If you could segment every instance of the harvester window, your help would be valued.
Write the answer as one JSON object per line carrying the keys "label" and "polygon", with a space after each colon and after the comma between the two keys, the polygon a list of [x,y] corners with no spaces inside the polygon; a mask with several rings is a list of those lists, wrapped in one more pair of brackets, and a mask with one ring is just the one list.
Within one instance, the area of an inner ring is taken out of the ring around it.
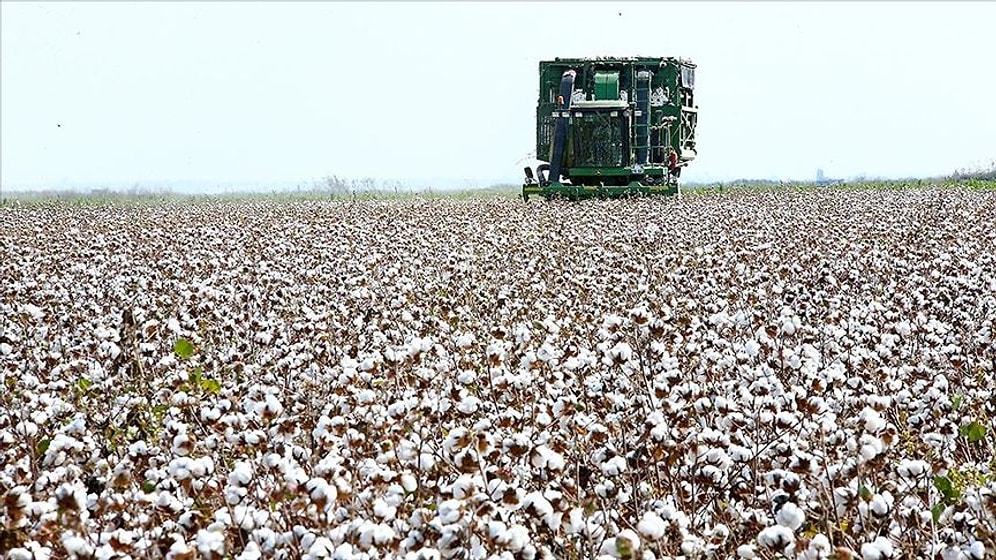
{"label": "harvester window", "polygon": [[572,124],[574,143],[574,165],[578,167],[617,167],[625,165],[623,157],[623,150],[622,121],[618,116],[614,118],[606,111],[585,112],[585,118],[574,120]]}
{"label": "harvester window", "polygon": [[694,68],[682,66],[681,71],[682,83],[683,87],[690,88],[694,88]]}

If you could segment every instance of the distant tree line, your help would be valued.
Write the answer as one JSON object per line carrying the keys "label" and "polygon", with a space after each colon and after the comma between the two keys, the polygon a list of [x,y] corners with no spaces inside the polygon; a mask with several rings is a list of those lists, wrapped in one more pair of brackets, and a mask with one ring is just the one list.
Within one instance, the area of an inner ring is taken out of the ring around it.
{"label": "distant tree line", "polygon": [[970,179],[981,180],[996,180],[996,158],[985,164],[981,164],[956,170],[949,178],[953,180],[966,180]]}
{"label": "distant tree line", "polygon": [[313,182],[308,191],[312,194],[328,194],[330,198],[342,197],[359,194],[399,194],[411,191],[411,188],[400,181],[378,181],[370,177],[360,178],[346,178],[332,175]]}

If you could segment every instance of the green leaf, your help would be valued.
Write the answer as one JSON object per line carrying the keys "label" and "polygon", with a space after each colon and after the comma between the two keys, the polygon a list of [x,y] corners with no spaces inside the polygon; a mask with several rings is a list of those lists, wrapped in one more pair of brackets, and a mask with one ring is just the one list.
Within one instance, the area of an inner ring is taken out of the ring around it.
{"label": "green leaf", "polygon": [[960,434],[968,439],[970,443],[976,443],[986,437],[986,427],[978,422],[974,421],[968,424],[962,425],[959,429]]}
{"label": "green leaf", "polygon": [[943,502],[939,502],[934,506],[931,509],[932,518],[935,523],[939,522],[940,517],[944,512],[947,506]]}
{"label": "green leaf", "polygon": [[155,482],[148,480],[143,482],[141,489],[146,493],[151,493],[155,490],[156,486]]}
{"label": "green leaf", "polygon": [[200,384],[201,388],[206,392],[213,394],[218,394],[220,391],[221,385],[219,381],[215,379],[211,379],[207,378],[202,380]]}
{"label": "green leaf", "polygon": [[615,542],[617,551],[621,558],[631,558],[633,554],[632,543],[628,539],[624,538],[617,538]]}
{"label": "green leaf", "polygon": [[174,352],[181,358],[185,359],[189,358],[193,355],[195,348],[193,344],[188,340],[184,338],[179,338],[174,345]]}
{"label": "green leaf", "polygon": [[50,439],[43,439],[38,442],[37,447],[37,451],[39,455],[44,455],[49,447],[51,442]]}
{"label": "green leaf", "polygon": [[963,399],[963,394],[955,394],[951,399],[951,404],[952,410],[957,411],[960,407],[962,403]]}
{"label": "green leaf", "polygon": [[859,488],[859,495],[861,499],[867,502],[871,500],[873,496],[872,492],[867,486],[861,485]]}
{"label": "green leaf", "polygon": [[85,392],[91,387],[93,383],[88,379],[80,377],[78,381],[77,385],[80,390]]}
{"label": "green leaf", "polygon": [[934,477],[934,484],[937,489],[947,501],[956,500],[961,497],[961,493],[954,485],[948,477],[939,475]]}

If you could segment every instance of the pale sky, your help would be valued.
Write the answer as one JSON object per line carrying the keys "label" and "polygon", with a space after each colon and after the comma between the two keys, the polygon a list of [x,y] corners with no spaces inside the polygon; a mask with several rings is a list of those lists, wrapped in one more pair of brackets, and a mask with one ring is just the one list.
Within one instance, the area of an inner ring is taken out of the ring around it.
{"label": "pale sky", "polygon": [[697,64],[698,156],[682,177],[691,180],[727,180],[744,177],[813,178],[819,166],[831,177],[937,175],[996,157],[995,2],[771,2],[620,3],[584,2],[290,3],[2,2],[2,72],[0,76],[0,167],[4,189],[51,184],[172,180],[268,182],[306,180],[330,175],[417,180],[423,178],[519,183],[522,165],[533,161],[538,61],[561,56],[672,56],[690,58]]}

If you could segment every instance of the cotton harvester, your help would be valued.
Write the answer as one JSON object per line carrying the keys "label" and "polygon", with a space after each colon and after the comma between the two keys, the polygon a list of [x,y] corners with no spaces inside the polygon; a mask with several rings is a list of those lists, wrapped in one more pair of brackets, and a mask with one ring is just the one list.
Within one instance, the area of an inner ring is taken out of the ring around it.
{"label": "cotton harvester", "polygon": [[526,201],[530,196],[578,198],[677,193],[681,169],[696,157],[695,132],[698,110],[694,97],[695,64],[685,59],[641,57],[607,58],[560,58],[539,63],[539,96],[536,115],[536,158],[542,162],[534,171],[526,166],[522,195]]}

